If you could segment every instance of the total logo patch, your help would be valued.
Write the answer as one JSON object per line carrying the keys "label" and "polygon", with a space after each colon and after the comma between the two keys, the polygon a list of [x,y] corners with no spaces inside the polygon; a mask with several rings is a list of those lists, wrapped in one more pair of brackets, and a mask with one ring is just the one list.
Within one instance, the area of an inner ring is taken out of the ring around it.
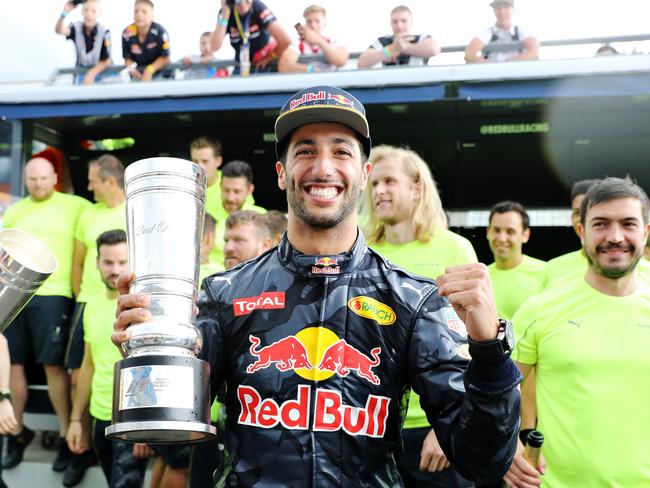
{"label": "total logo patch", "polygon": [[372,319],[380,325],[390,325],[394,323],[396,319],[396,315],[392,308],[385,304],[373,298],[364,296],[358,296],[348,300],[348,308],[358,315],[365,318]]}
{"label": "total logo patch", "polygon": [[285,292],[265,292],[258,296],[235,299],[233,302],[234,315],[237,316],[247,315],[258,309],[285,309]]}

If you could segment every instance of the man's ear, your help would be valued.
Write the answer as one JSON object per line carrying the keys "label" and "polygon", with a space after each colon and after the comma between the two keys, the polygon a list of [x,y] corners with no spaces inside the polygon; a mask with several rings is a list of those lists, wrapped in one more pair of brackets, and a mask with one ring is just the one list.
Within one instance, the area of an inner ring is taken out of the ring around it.
{"label": "man's ear", "polygon": [[522,243],[526,243],[529,241],[531,233],[531,230],[532,229],[528,228],[524,230],[522,236]]}
{"label": "man's ear", "polygon": [[283,164],[279,161],[277,161],[276,164],[276,170],[278,177],[278,187],[282,190],[286,190],[285,175],[285,169]]}

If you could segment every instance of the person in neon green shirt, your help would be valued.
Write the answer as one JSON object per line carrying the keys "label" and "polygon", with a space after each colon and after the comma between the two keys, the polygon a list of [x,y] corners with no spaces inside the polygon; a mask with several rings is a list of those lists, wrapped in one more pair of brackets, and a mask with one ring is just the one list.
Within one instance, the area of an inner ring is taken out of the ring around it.
{"label": "person in neon green shirt", "polygon": [[[571,274],[578,276],[584,276],[587,266],[586,260],[582,254],[582,248],[549,260],[545,269],[545,282],[547,287],[554,283],[558,279],[566,277]],[[574,231],[579,238],[578,227],[580,221],[580,207],[590,186],[600,180],[596,179],[587,179],[575,182],[572,187],[570,200],[571,204],[571,220]]]}
{"label": "person in neon green shirt", "polygon": [[200,287],[204,278],[225,269],[224,265],[209,260],[209,255],[213,248],[215,240],[215,228],[216,224],[214,218],[208,213],[205,212],[200,254],[201,252],[200,261],[199,279],[198,283]]}
{"label": "person in neon green shirt", "polygon": [[544,286],[544,272],[545,262],[523,254],[522,248],[524,243],[528,242],[530,235],[529,216],[521,203],[510,201],[496,203],[491,209],[487,231],[487,238],[495,261],[488,268],[498,309],[499,317],[511,320],[514,314],[519,307],[527,298],[540,292]]}
{"label": "person in neon green shirt", "polygon": [[217,209],[216,214],[210,213],[216,220],[216,228],[215,245],[210,255],[210,260],[217,263],[224,263],[224,238],[226,226],[226,220],[231,213],[241,210],[249,210],[264,214],[266,209],[249,203],[248,199],[253,193],[254,189],[252,168],[247,162],[235,160],[229,162],[223,167],[220,184],[221,198],[221,206]]}
{"label": "person in neon green shirt", "polygon": [[[470,242],[447,229],[447,221],[435,183],[427,165],[415,152],[407,149],[382,145],[372,149],[369,160],[373,164],[369,177],[369,183],[363,195],[360,219],[363,224],[369,246],[393,263],[404,268],[408,271],[435,279],[451,266],[478,262],[476,254]],[[446,483],[450,486],[473,487],[473,483],[463,478],[450,466],[420,405],[418,395],[411,391],[403,430],[404,453],[399,462],[398,468],[406,486],[415,486],[419,483]]]}
{"label": "person in neon green shirt", "polygon": [[43,284],[32,299],[11,324],[6,332],[11,358],[11,382],[13,393],[13,404],[18,425],[18,436],[9,436],[7,456],[3,460],[4,468],[11,468],[21,462],[27,442],[18,442],[19,439],[32,438],[33,434],[26,426],[23,430],[23,414],[28,395],[25,366],[30,360],[43,365],[48,386],[48,392],[59,421],[60,431],[59,449],[53,465],[54,471],[64,471],[70,462],[71,456],[63,437],[67,428],[69,413],[69,378],[64,367],[65,348],[70,328],[70,321],[74,305],[72,298],[71,270],[74,244],[74,229],[83,210],[90,206],[90,202],[80,197],[55,191],[58,178],[51,162],[43,158],[34,158],[27,162],[24,168],[24,180],[29,195],[8,208],[4,216],[4,226],[20,229],[40,239],[51,249],[57,260],[57,269]]}
{"label": "person in neon green shirt", "polygon": [[118,296],[116,285],[118,277],[128,270],[128,249],[125,230],[117,229],[104,232],[96,239],[96,268],[104,285],[104,292],[90,298],[84,309],[84,354],[74,398],[70,423],[66,438],[70,449],[79,455],[87,450],[86,440],[83,434],[82,417],[89,411],[93,445],[98,455],[99,461],[109,486],[141,488],[147,463],[146,458],[151,452],[145,444],[135,444],[119,441],[111,441],[105,438],[105,428],[111,424],[113,395],[113,376],[115,363],[121,359],[121,355],[110,340]]}
{"label": "person in neon green shirt", "polygon": [[[581,221],[578,228],[588,265],[583,279],[563,281],[527,301],[515,314],[514,321],[518,342],[512,355],[525,376],[534,370],[537,402],[535,415],[522,414],[522,418],[537,418],[537,425],[522,423],[522,429],[538,428],[547,438],[542,447],[543,459],[539,471],[525,462],[521,443],[505,481],[519,487],[525,476],[536,481],[528,484],[553,488],[583,486],[592,488],[633,487],[650,486],[650,436],[645,435],[649,430],[650,392],[645,386],[650,373],[650,288],[638,278],[637,269],[650,228],[648,224],[649,201],[644,191],[629,179],[607,178],[590,187],[581,206]],[[522,408],[528,404],[522,397]]]}
{"label": "person in neon green shirt", "polygon": [[[207,182],[205,210],[217,221],[223,213],[222,209],[221,190],[221,172],[219,169],[223,163],[222,150],[222,144],[218,139],[208,136],[201,136],[190,142],[190,155],[192,162],[200,165],[205,170]],[[253,196],[251,192],[246,199],[245,205],[254,205],[255,203]]]}

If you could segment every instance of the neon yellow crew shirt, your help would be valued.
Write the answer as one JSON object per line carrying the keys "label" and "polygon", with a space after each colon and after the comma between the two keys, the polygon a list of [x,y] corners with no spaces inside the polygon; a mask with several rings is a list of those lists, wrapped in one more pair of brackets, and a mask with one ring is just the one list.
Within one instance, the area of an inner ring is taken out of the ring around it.
{"label": "neon yellow crew shirt", "polygon": [[[470,242],[463,237],[446,229],[437,231],[431,241],[424,243],[416,240],[405,244],[397,245],[389,243],[384,239],[380,243],[370,244],[370,247],[379,253],[391,262],[413,273],[435,279],[442,274],[447,267],[458,265],[478,262],[476,254]],[[408,429],[426,427],[430,426],[425,414],[421,407],[418,395],[411,389],[408,408],[403,428]]]}
{"label": "neon yellow crew shirt", "polygon": [[[221,206],[223,214],[217,221],[215,229],[215,244],[209,256],[211,262],[225,266],[224,262],[225,260],[223,251],[226,226],[225,225],[228,215]],[[254,211],[262,214],[266,214],[267,210],[261,207],[245,202],[241,210],[245,210]]]}
{"label": "neon yellow crew shirt", "polygon": [[565,487],[614,488],[650,486],[650,390],[647,386],[650,373],[650,288],[642,281],[634,295],[615,297],[597,292],[582,279],[568,281],[550,288],[525,302],[516,313],[513,320],[518,342],[511,357],[519,363],[536,366],[537,429],[546,436],[542,451],[548,462],[542,486],[552,488]]}
{"label": "neon yellow crew shirt", "polygon": [[497,306],[497,310],[500,317],[511,320],[515,312],[524,301],[530,297],[537,294],[544,288],[545,278],[544,273],[546,262],[524,255],[522,261],[518,266],[506,270],[498,269],[495,263],[489,264],[488,269],[492,284]]}
{"label": "neon yellow crew shirt", "polygon": [[84,311],[83,323],[84,331],[84,342],[89,345],[94,365],[94,371],[92,379],[89,409],[91,415],[99,420],[110,421],[112,416],[114,364],[121,359],[120,351],[111,343],[111,337],[117,304],[117,299],[106,297],[106,287],[103,293],[94,296],[88,301]]}
{"label": "neon yellow crew shirt", "polygon": [[57,268],[54,273],[47,278],[37,291],[35,295],[73,297],[71,275],[74,246],[74,231],[81,213],[92,205],[89,201],[81,197],[58,192],[54,192],[51,197],[44,201],[37,202],[28,197],[24,198],[8,208],[4,216],[3,224],[4,228],[16,228],[24,231],[38,238],[45,243],[55,256],[57,260]]}
{"label": "neon yellow crew shirt", "polygon": [[[566,280],[584,278],[588,267],[588,261],[582,249],[556,257],[546,264],[545,272],[545,287],[562,285]],[[636,269],[638,278],[650,286],[650,262],[642,258],[639,262]]]}
{"label": "neon yellow crew shirt", "polygon": [[77,302],[87,302],[97,295],[104,295],[106,288],[102,281],[97,268],[96,260],[97,256],[96,239],[104,232],[117,229],[126,230],[125,201],[110,209],[104,202],[97,202],[81,214],[75,233],[75,239],[84,244],[86,248],[80,292],[77,298]]}

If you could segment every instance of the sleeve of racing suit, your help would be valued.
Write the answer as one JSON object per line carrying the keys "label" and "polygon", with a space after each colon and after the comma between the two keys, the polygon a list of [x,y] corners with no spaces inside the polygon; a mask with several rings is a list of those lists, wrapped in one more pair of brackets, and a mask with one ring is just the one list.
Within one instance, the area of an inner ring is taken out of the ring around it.
{"label": "sleeve of racing suit", "polygon": [[466,339],[453,330],[460,320],[447,302],[434,291],[424,302],[414,319],[408,355],[410,382],[413,388],[420,396],[420,402],[447,458],[463,476],[479,483],[493,483],[499,481],[508,470],[515,452],[519,426],[520,396],[516,387],[521,379],[520,373],[509,357],[492,362],[466,361],[468,357]]}
{"label": "sleeve of racing suit", "polygon": [[197,318],[197,326],[200,331],[203,340],[200,352],[198,358],[207,361],[210,367],[211,404],[213,402],[216,395],[224,380],[224,339],[222,334],[222,330],[218,321],[218,306],[216,301],[210,297],[205,288],[200,291],[198,300],[199,314]]}

